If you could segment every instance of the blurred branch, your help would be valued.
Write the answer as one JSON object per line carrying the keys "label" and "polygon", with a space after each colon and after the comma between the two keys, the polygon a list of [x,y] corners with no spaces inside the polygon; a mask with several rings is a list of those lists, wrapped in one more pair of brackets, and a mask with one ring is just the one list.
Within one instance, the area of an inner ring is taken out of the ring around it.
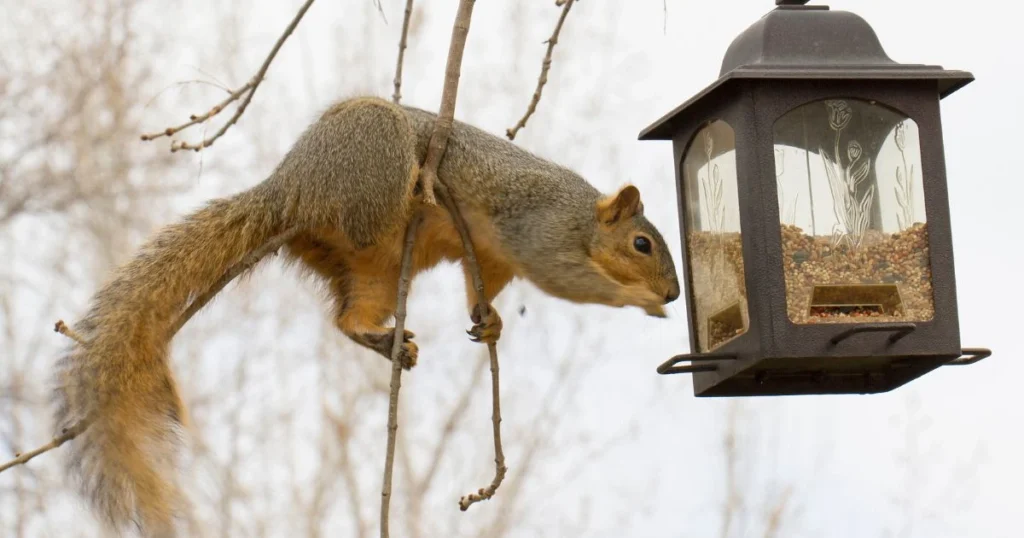
{"label": "blurred branch", "polygon": [[668,32],[667,31],[667,0],[663,0],[663,34]]}
{"label": "blurred branch", "polygon": [[784,521],[785,515],[793,489],[791,486],[785,488],[772,509],[768,513],[764,535],[764,538],[776,538],[778,535]]}
{"label": "blurred branch", "polygon": [[556,5],[563,6],[561,13],[551,37],[546,41],[547,45],[547,49],[542,63],[542,67],[536,89],[524,115],[513,128],[507,129],[506,134],[509,140],[513,140],[520,129],[524,128],[528,120],[534,113],[541,98],[543,88],[548,80],[548,74],[552,61],[552,54],[565,20],[571,8],[574,4],[576,0],[563,0]]}
{"label": "blurred branch", "polygon": [[386,456],[382,490],[380,530],[382,538],[389,538],[389,514],[392,476],[397,429],[398,409],[398,399],[401,382],[401,373],[403,366],[400,356],[405,339],[405,325],[412,259],[412,251],[419,225],[422,219],[422,210],[418,209],[407,226],[398,287],[391,358],[392,366],[388,416]]}
{"label": "blurred branch", "polygon": [[407,47],[407,41],[408,33],[414,0],[407,0],[404,15],[396,67],[394,82],[394,86],[393,103],[400,104],[401,96],[402,72],[403,68],[405,50]]}
{"label": "blurred branch", "polygon": [[373,2],[383,20],[384,20],[385,24],[387,24],[387,18],[380,0],[373,0]]}
{"label": "blurred branch", "polygon": [[216,105],[204,114],[191,116],[189,121],[176,127],[169,127],[161,132],[141,135],[141,140],[148,141],[165,136],[170,137],[190,126],[205,122],[218,114],[226,107],[237,100],[242,99],[233,115],[213,136],[204,139],[197,144],[192,144],[182,141],[172,141],[171,152],[188,149],[197,151],[210,146],[238,121],[253,97],[256,90],[263,79],[272,62],[284,43],[293,32],[307,11],[315,0],[307,0],[300,9],[273,47],[259,70],[246,84],[234,91],[223,101]]}
{"label": "blurred branch", "polygon": [[472,404],[473,390],[478,380],[482,375],[488,362],[481,357],[474,360],[476,364],[473,371],[470,375],[469,380],[461,391],[456,402],[447,415],[440,436],[431,453],[427,470],[420,476],[412,479],[409,494],[409,506],[407,514],[408,525],[410,529],[419,529],[421,520],[423,503],[433,483],[445,454],[456,431]]}
{"label": "blurred branch", "polygon": [[729,538],[731,527],[737,513],[741,513],[743,500],[738,485],[737,477],[738,459],[737,445],[739,404],[731,401],[728,410],[728,421],[723,439],[723,446],[726,462],[726,498],[723,506],[721,538]]}
{"label": "blurred branch", "polygon": [[323,412],[333,427],[340,452],[337,464],[343,482],[348,492],[349,509],[352,523],[356,528],[356,532],[352,535],[360,537],[367,536],[367,530],[368,524],[362,516],[361,498],[356,473],[357,462],[352,461],[350,445],[352,441],[354,427],[352,423],[356,414],[352,411],[357,408],[357,402],[362,398],[373,394],[373,388],[358,392],[346,399],[341,406],[341,415],[333,413],[325,407]]}

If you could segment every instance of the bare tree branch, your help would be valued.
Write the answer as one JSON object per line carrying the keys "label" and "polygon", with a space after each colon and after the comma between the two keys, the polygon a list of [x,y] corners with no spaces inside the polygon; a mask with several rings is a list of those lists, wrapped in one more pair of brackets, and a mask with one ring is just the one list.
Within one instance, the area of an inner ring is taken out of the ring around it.
{"label": "bare tree branch", "polygon": [[401,97],[402,72],[403,68],[405,50],[407,47],[407,39],[414,0],[407,0],[404,15],[396,67],[394,82],[394,87],[393,102],[396,104],[400,103]]}
{"label": "bare tree branch", "polygon": [[385,464],[382,490],[380,532],[381,538],[389,538],[389,514],[395,445],[398,426],[398,399],[401,382],[402,361],[400,355],[405,339],[405,329],[406,309],[412,261],[412,251],[419,225],[422,218],[422,211],[418,209],[406,229],[398,290],[394,332],[391,354],[392,367],[388,413],[388,433]]}
{"label": "bare tree branch", "polygon": [[[490,307],[486,300],[480,268],[467,226],[455,200],[444,184],[437,178],[437,169],[444,154],[452,127],[463,55],[470,25],[475,0],[461,0],[453,26],[440,109],[430,138],[426,157],[420,171],[420,180],[425,203],[436,204],[435,190],[441,195],[443,204],[452,216],[463,242],[466,262],[470,268],[478,300],[478,310],[482,316],[489,313]],[[496,473],[490,485],[460,499],[460,508],[464,511],[475,502],[491,498],[497,490],[507,471],[504,460],[500,437],[499,369],[496,344],[488,343],[492,376],[492,418],[494,438]],[[389,439],[389,461],[393,459],[393,442]]]}
{"label": "bare tree branch", "polygon": [[461,70],[461,65],[475,0],[460,0],[453,28],[446,68],[441,104],[428,145],[427,155],[420,171],[420,181],[424,196],[424,202],[430,205],[436,205],[434,186],[437,182],[437,170],[445,151],[454,120],[454,113]]}
{"label": "bare tree branch", "polygon": [[[452,216],[463,242],[466,262],[470,268],[478,298],[478,309],[482,316],[488,314],[491,306],[487,304],[480,268],[468,229],[456,202],[446,187],[437,177],[437,169],[445,151],[454,120],[454,114],[463,55],[470,25],[475,0],[461,0],[453,27],[440,108],[428,146],[427,154],[420,172],[420,180],[424,195],[424,203],[436,204],[435,189],[441,195],[443,203]],[[460,499],[460,508],[464,511],[473,503],[493,496],[507,472],[500,437],[499,369],[496,344],[488,343],[492,376],[492,397],[493,401],[492,418],[494,437],[496,473],[490,485]]]}
{"label": "bare tree branch", "polygon": [[16,455],[14,459],[4,464],[0,465],[0,473],[14,466],[25,464],[37,456],[56,448],[68,441],[73,439],[87,428],[89,424],[88,420],[83,420],[74,425],[72,428],[66,429],[58,436],[53,439],[48,443],[34,450]]}
{"label": "bare tree branch", "polygon": [[165,136],[169,137],[189,127],[206,121],[218,114],[228,105],[244,97],[231,118],[212,136],[196,144],[180,141],[172,141],[171,152],[190,149],[198,152],[204,148],[210,146],[219,138],[224,135],[229,128],[237,122],[252,99],[258,86],[262,82],[269,67],[284,43],[293,32],[303,17],[315,0],[307,0],[300,9],[273,47],[259,70],[247,83],[233,92],[223,101],[219,103],[204,114],[191,116],[189,121],[176,127],[170,127],[161,132],[149,134],[144,134],[140,137],[144,141],[148,141]]}
{"label": "bare tree branch", "polygon": [[516,125],[506,131],[506,134],[509,140],[513,140],[520,129],[524,128],[528,120],[534,113],[541,98],[543,88],[548,80],[548,74],[552,61],[552,54],[565,20],[571,8],[574,4],[576,0],[564,0],[556,5],[564,5],[554,30],[550,38],[546,41],[547,45],[546,53],[542,63],[542,67],[537,86],[526,112]]}

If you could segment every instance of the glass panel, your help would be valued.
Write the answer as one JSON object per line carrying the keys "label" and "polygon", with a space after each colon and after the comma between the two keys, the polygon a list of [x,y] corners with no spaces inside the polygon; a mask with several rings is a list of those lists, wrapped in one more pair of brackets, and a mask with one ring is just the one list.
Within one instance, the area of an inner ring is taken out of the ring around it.
{"label": "glass panel", "polygon": [[697,328],[699,352],[710,351],[747,331],[749,325],[742,251],[734,130],[726,123],[718,119],[710,123],[697,133],[689,147],[683,161],[683,178],[686,208],[686,221],[685,226],[692,294],[696,319],[691,321]]}
{"label": "glass panel", "polygon": [[789,319],[795,323],[909,321],[932,320],[934,309],[917,123],[894,110],[871,101],[833,99],[812,102],[796,108],[777,120],[774,126],[775,166]]}

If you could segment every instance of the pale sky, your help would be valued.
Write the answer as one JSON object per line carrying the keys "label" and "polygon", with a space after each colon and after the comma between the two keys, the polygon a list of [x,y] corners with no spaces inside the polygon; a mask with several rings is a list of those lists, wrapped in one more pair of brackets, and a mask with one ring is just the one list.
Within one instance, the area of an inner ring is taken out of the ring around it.
{"label": "pale sky", "polygon": [[[741,429],[757,452],[746,486],[754,497],[772,496],[792,484],[797,516],[781,537],[882,538],[886,527],[899,530],[904,510],[891,499],[904,491],[907,466],[896,460],[907,439],[901,425],[912,408],[927,418],[913,479],[916,525],[911,536],[933,538],[998,538],[1019,536],[1024,466],[1024,402],[1020,388],[1024,367],[1018,308],[1024,301],[1020,283],[1024,242],[1017,233],[1024,190],[1015,166],[1024,111],[1019,89],[1024,80],[1023,40],[1016,3],[1005,0],[974,5],[930,0],[849,0],[830,3],[832,8],[853,11],[871,23],[889,57],[901,62],[933,64],[972,72],[977,79],[942,102],[962,346],[992,348],[993,356],[973,366],[941,368],[889,394],[743,399]],[[722,57],[732,38],[775,6],[770,0],[668,1],[666,22],[661,1],[607,2],[584,0],[572,9],[538,113],[516,141],[541,155],[576,169],[604,191],[631,181],[640,187],[647,214],[663,232],[678,263],[680,246],[670,142],[637,142],[639,131],[717,78]],[[694,398],[688,376],[657,376],[654,367],[671,356],[689,350],[684,301],[674,302],[665,321],[644,317],[640,311],[575,306],[527,293],[529,286],[516,285],[501,314],[512,317],[520,297],[527,297],[528,309],[568,309],[592,315],[588,329],[605,336],[582,383],[572,422],[601,426],[635,422],[634,435],[588,466],[581,486],[594,496],[587,516],[596,530],[623,508],[638,506],[629,535],[641,537],[717,536],[724,482],[721,435],[730,400]],[[273,142],[283,151],[308,122],[334,100],[360,90],[389,96],[401,9],[400,0],[383,0],[389,21],[368,20],[348,2],[318,2],[272,67],[267,84],[279,84],[277,95],[295,95],[293,103],[263,103],[259,92],[248,114],[286,107],[293,115]],[[507,28],[504,12],[481,0],[476,3],[464,64],[456,116],[499,135],[518,118],[532,93],[546,38],[558,13],[553,3],[549,17],[535,24],[520,46],[535,57],[513,72],[506,63],[508,39],[493,39]],[[431,12],[419,39],[407,52],[405,102],[436,110],[455,1],[422,3]],[[414,291],[408,326],[442,315],[460,328],[464,322],[461,272],[451,267],[428,274]],[[241,44],[254,67],[301,1],[265,2],[238,12],[250,27]],[[571,335],[555,326],[537,343],[534,335],[512,332],[500,343],[508,375],[529,376],[530,362],[545,360],[538,350],[572,345]],[[198,52],[188,33],[212,31],[194,10],[190,18],[177,19],[183,41],[178,62],[161,66],[163,84],[194,78]],[[372,58],[372,80],[366,68],[348,71],[331,56],[309,52],[345,44]],[[225,186],[206,179],[196,184],[194,200],[239,189],[265,178],[269,168]],[[569,151],[548,151],[530,138],[537,131],[571,142]],[[555,512],[573,500],[553,495],[524,509]],[[489,103],[488,91],[506,84],[512,76],[519,96]],[[427,293],[441,284],[454,304],[427,308]],[[388,46],[377,51],[357,46],[364,36],[380,32]],[[489,462],[490,439],[479,438],[472,458]],[[421,344],[423,356],[446,351],[443,343]],[[175,123],[164,116],[153,116],[153,126]],[[570,61],[558,56],[562,47],[575,49]],[[247,79],[248,68],[242,66],[233,81]],[[341,89],[322,81],[342,79]],[[419,405],[412,391],[406,405]]]}

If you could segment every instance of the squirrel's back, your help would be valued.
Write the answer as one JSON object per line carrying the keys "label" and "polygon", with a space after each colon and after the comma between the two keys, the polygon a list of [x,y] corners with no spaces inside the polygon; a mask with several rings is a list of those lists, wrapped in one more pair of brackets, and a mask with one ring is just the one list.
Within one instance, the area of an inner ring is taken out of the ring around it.
{"label": "squirrel's back", "polygon": [[[540,157],[505,139],[463,122],[455,120],[444,157],[439,168],[439,175],[446,178],[446,184],[468,203],[478,204],[498,216],[508,212],[510,204],[535,203],[546,201],[552,204],[591,205],[601,197],[601,192],[572,170]],[[414,107],[404,106],[417,139],[417,158],[421,161],[425,156],[427,146],[437,115]]]}
{"label": "squirrel's back", "polygon": [[[488,228],[509,262],[517,266],[517,272],[542,286],[554,270],[551,262],[560,255],[579,252],[582,239],[593,235],[596,224],[594,209],[603,194],[580,175],[567,168],[540,157],[505,139],[468,124],[455,120],[446,151],[439,167],[438,175],[452,191],[470,217],[475,213],[477,227]],[[417,158],[423,160],[436,115],[418,108],[405,106],[417,139]],[[579,263],[578,258],[565,264]]]}

